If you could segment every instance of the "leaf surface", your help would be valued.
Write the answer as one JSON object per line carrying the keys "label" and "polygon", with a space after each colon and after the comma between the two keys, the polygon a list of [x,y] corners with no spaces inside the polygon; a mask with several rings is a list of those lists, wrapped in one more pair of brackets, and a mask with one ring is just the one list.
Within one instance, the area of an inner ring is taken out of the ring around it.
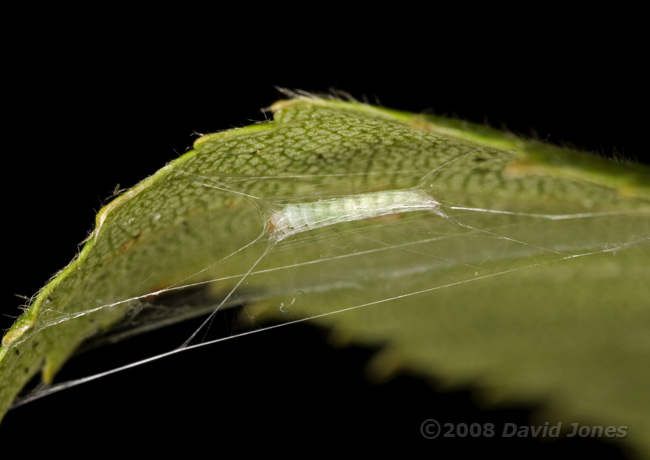
{"label": "leaf surface", "polygon": [[[609,161],[455,120],[397,112],[360,104],[313,98],[299,98],[274,104],[274,122],[203,136],[193,149],[100,210],[94,231],[77,258],[46,285],[4,338],[0,354],[0,413],[4,413],[29,378],[41,370],[45,382],[50,382],[66,360],[89,338],[117,330],[105,341],[240,305],[242,321],[264,325],[266,320],[290,322],[307,318],[330,327],[340,344],[384,345],[370,366],[377,379],[406,369],[454,387],[473,384],[491,401],[546,401],[543,420],[627,427],[627,436],[613,439],[648,455],[650,446],[644,434],[650,432],[650,366],[650,317],[647,267],[650,260],[650,173],[646,167]],[[369,219],[357,209],[349,209],[350,218],[275,240],[268,221],[289,205],[373,196],[395,190],[413,190],[439,201],[441,213],[420,210],[380,216],[378,200],[363,202],[379,215]],[[203,302],[184,301],[161,312],[156,300],[172,293],[189,293],[205,288]],[[211,323],[207,323],[190,343],[201,343]]]}

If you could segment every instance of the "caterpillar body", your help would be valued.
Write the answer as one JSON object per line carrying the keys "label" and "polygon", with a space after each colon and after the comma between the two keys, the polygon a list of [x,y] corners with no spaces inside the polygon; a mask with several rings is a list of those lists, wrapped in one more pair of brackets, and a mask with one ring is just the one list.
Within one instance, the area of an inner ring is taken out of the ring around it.
{"label": "caterpillar body", "polygon": [[302,203],[290,203],[271,215],[267,228],[272,237],[278,241],[294,234],[340,223],[372,218],[394,214],[418,211],[430,211],[442,216],[439,203],[422,190],[402,190],[384,191],[353,195]]}

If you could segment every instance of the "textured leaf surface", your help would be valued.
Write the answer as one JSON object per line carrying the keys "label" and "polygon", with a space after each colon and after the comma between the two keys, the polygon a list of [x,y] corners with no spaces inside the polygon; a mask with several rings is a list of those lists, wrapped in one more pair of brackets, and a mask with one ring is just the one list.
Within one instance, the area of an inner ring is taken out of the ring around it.
{"label": "textured leaf surface", "polygon": [[[0,354],[0,413],[4,412],[25,382],[41,369],[48,383],[81,342],[147,306],[147,294],[206,281],[214,302],[206,307],[208,312],[227,297],[226,305],[246,305],[243,319],[290,321],[307,317],[330,326],[341,343],[387,344],[371,365],[378,379],[404,368],[448,383],[450,387],[475,384],[492,400],[546,401],[546,420],[629,427],[627,437],[616,440],[647,453],[650,428],[650,367],[650,317],[647,267],[650,260],[650,174],[646,168],[598,159],[460,122],[388,111],[357,104],[305,98],[275,104],[275,122],[202,137],[191,151],[112,202],[98,214],[96,229],[76,260],[49,283],[4,338]],[[294,235],[272,247],[266,228],[269,216],[285,204],[395,189],[418,189],[440,200],[447,219],[427,212],[348,222]],[[190,308],[182,308],[156,324],[202,313]]]}

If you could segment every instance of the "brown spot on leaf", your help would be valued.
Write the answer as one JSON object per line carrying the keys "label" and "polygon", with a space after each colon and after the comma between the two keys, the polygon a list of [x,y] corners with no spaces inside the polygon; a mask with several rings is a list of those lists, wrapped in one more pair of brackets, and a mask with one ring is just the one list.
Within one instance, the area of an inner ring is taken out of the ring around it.
{"label": "brown spot on leaf", "polygon": [[381,222],[386,223],[395,221],[400,219],[404,217],[404,213],[393,213],[395,214],[391,214],[374,217],[367,218],[366,220],[372,222]]}

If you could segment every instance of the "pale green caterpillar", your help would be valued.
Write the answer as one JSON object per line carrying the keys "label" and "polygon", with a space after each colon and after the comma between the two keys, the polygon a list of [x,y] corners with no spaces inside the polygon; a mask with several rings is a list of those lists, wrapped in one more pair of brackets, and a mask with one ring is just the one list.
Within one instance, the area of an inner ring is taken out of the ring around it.
{"label": "pale green caterpillar", "polygon": [[401,213],[417,211],[430,211],[442,216],[439,203],[423,191],[410,189],[376,192],[347,196],[304,203],[288,204],[271,215],[267,229],[272,238],[278,241],[294,234],[340,223],[372,218]]}

